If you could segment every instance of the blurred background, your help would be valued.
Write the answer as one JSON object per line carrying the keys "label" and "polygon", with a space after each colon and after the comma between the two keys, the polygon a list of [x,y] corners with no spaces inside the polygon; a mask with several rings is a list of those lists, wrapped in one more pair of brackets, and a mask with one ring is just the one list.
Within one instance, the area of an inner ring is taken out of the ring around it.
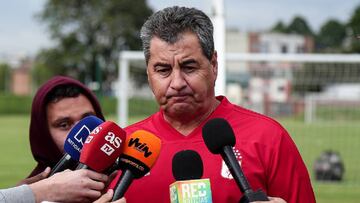
{"label": "blurred background", "polygon": [[[358,202],[360,198],[360,138],[360,0],[272,0],[223,0],[223,15],[218,15],[224,22],[223,54],[224,64],[224,88],[221,94],[225,94],[232,102],[275,118],[287,129],[295,142],[307,166],[318,202]],[[154,12],[165,7],[175,5],[197,7],[215,19],[219,11],[219,6],[215,7],[215,1],[207,0],[190,1],[184,0],[126,0],[90,1],[76,0],[72,1],[40,0],[2,0],[0,8],[0,130],[0,188],[12,186],[25,177],[35,164],[31,155],[28,137],[31,102],[35,92],[40,85],[54,75],[65,75],[73,77],[81,81],[94,91],[100,100],[107,119],[123,122],[129,124],[146,117],[157,110],[157,106],[147,84],[147,80],[139,36],[139,30],[146,18]],[[118,106],[122,104],[128,113],[124,114]],[[126,71],[127,78],[119,80]]]}

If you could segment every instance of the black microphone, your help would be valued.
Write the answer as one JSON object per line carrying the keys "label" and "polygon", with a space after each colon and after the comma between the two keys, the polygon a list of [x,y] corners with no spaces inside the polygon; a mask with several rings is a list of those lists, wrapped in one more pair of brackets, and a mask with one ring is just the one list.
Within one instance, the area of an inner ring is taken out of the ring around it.
{"label": "black microphone", "polygon": [[172,169],[173,175],[176,181],[170,185],[170,203],[189,202],[202,202],[211,203],[212,199],[211,188],[209,179],[201,179],[203,174],[203,164],[200,155],[196,151],[190,150],[184,150],[180,151],[173,156],[172,163]]}
{"label": "black microphone", "polygon": [[203,164],[200,156],[196,151],[190,150],[183,150],[178,152],[173,156],[172,163],[172,172],[174,177],[176,181],[186,180],[199,179],[202,177],[203,173]]}
{"label": "black microphone", "polygon": [[108,188],[114,190],[112,201],[118,200],[123,197],[125,193],[134,179],[140,178],[147,174],[155,163],[159,155],[161,147],[161,140],[153,134],[147,131],[143,130],[137,130],[128,136],[124,144],[124,149],[123,153],[119,156],[119,167],[122,171],[122,173],[118,172],[116,176],[111,183]]}
{"label": "black microphone", "polygon": [[204,141],[207,147],[211,153],[216,154],[220,154],[237,184],[243,194],[243,196],[240,201],[242,203],[257,201],[269,201],[265,193],[260,189],[256,191],[252,190],[242,170],[236,158],[232,148],[235,144],[236,140],[233,130],[229,123],[223,118],[215,118],[210,120],[206,123],[202,129],[202,133]]}

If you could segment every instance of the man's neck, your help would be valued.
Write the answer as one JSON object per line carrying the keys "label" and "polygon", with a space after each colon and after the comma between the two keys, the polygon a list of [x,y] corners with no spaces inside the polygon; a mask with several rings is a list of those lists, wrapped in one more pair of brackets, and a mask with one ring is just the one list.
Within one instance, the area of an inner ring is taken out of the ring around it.
{"label": "man's neck", "polygon": [[220,103],[221,102],[216,99],[215,99],[207,110],[204,111],[204,113],[198,115],[193,117],[191,117],[187,115],[186,116],[170,117],[165,114],[164,115],[164,119],[174,128],[183,135],[186,136],[188,135],[196,128],[206,119],[207,119]]}

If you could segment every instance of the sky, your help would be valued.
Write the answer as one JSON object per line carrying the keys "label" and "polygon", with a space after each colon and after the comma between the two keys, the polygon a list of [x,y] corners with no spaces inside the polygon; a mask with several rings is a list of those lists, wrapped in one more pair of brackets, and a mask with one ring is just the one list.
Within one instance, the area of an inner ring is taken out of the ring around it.
{"label": "sky", "polygon": [[[259,31],[271,28],[274,24],[280,20],[287,24],[292,20],[295,15],[299,15],[305,18],[314,31],[318,31],[322,24],[331,18],[336,19],[344,23],[348,21],[355,8],[360,5],[360,0],[223,0],[226,25],[229,28],[235,28],[244,31]],[[19,56],[33,55],[42,48],[51,47],[53,44],[44,24],[42,24],[35,18],[35,14],[41,10],[46,0],[2,0],[0,6],[0,55],[21,55]],[[193,7],[203,10],[207,14],[211,15],[211,6],[212,0],[147,0],[150,7],[155,11],[165,7],[175,5]]]}

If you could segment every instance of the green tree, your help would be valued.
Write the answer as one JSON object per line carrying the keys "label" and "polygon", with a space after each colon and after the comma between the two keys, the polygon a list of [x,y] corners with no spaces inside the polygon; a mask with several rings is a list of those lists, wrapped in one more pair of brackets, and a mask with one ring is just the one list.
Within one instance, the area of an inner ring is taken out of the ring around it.
{"label": "green tree", "polygon": [[350,28],[351,33],[350,40],[351,38],[351,43],[350,52],[360,53],[360,4],[354,11],[348,23],[348,27]]}
{"label": "green tree", "polygon": [[76,0],[70,1],[52,0],[48,0],[45,5],[44,9],[38,15],[39,19],[47,25],[52,38],[56,43],[55,47],[42,51],[38,54],[36,66],[41,69],[45,67],[49,69],[49,74],[62,74],[71,75],[85,82],[94,81],[107,81],[117,74],[117,68],[119,53],[122,50],[138,50],[141,46],[141,42],[139,36],[139,31],[143,23],[148,16],[152,14],[152,10],[147,5],[145,0],[108,0],[104,1],[92,0]]}
{"label": "green tree", "polygon": [[7,64],[4,63],[0,64],[0,92],[5,93],[9,91],[10,85],[10,66]]}
{"label": "green tree", "polygon": [[330,19],[332,20],[329,20],[321,26],[319,33],[316,38],[316,45],[318,50],[321,51],[325,51],[329,52],[340,51],[344,40],[346,36],[346,27],[338,21],[334,19]]}
{"label": "green tree", "polygon": [[281,21],[277,22],[273,27],[272,29],[271,27],[271,31],[274,32],[282,33],[286,33],[286,29],[287,29],[285,24]]}
{"label": "green tree", "polygon": [[298,34],[308,36],[313,36],[313,32],[305,19],[306,18],[304,18],[300,16],[295,16],[289,25],[286,30],[288,34],[289,33]]}

